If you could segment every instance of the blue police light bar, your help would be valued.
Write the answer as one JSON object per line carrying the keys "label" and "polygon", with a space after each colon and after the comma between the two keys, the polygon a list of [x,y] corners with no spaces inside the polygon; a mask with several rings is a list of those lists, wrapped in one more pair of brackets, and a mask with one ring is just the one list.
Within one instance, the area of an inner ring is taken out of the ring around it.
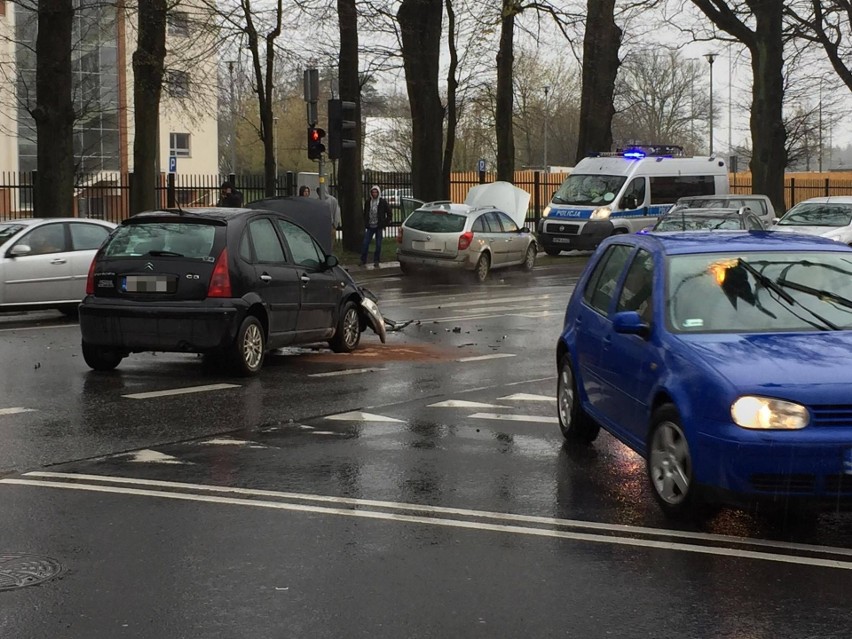
{"label": "blue police light bar", "polygon": [[636,149],[628,149],[623,152],[623,157],[627,159],[641,159],[646,157],[646,153],[644,151]]}

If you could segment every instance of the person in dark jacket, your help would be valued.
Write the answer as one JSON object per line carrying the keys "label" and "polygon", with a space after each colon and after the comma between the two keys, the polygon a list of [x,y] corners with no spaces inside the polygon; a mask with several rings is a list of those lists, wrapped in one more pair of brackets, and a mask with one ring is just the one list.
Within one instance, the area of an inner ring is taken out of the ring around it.
{"label": "person in dark jacket", "polygon": [[375,236],[375,245],[374,264],[377,268],[380,262],[382,237],[383,230],[391,221],[391,210],[387,201],[381,197],[381,191],[377,186],[373,186],[370,191],[370,197],[365,201],[364,210],[364,221],[365,231],[361,254],[361,266],[366,265],[371,239]]}
{"label": "person in dark jacket", "polygon": [[226,181],[221,185],[220,192],[220,198],[217,204],[218,207],[238,208],[242,206],[243,202],[243,196],[242,192],[234,188],[230,181]]}

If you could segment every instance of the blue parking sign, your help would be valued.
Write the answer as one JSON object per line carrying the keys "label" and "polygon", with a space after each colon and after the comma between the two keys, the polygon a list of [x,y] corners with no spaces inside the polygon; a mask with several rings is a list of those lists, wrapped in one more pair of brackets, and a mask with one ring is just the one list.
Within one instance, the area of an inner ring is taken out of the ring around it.
{"label": "blue parking sign", "polygon": [[177,171],[177,157],[175,156],[170,156],[169,159],[169,163],[168,172],[171,174],[175,174]]}

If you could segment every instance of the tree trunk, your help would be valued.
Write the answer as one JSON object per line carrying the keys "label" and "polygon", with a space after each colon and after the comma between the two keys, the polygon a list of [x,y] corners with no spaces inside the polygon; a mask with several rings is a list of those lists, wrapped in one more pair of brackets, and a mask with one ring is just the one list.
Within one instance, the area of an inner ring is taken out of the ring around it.
{"label": "tree trunk", "polygon": [[610,151],[612,146],[612,122],[615,111],[613,102],[616,78],[620,63],[618,56],[623,31],[616,25],[614,20],[615,0],[588,0],[582,71],[582,89],[576,162],[593,152]]}
{"label": "tree trunk", "polygon": [[503,0],[501,20],[501,34],[497,59],[497,77],[495,117],[497,152],[497,180],[514,182],[515,155],[513,121],[513,67],[514,63],[513,46],[515,17],[521,10],[516,0]]}
{"label": "tree trunk", "polygon": [[32,112],[36,125],[37,141],[37,182],[35,186],[35,214],[44,217],[63,217],[73,215],[74,170],[73,128],[75,117],[72,99],[72,79],[71,46],[74,11],[72,0],[40,0],[38,4],[38,29],[36,45],[36,106]]}
{"label": "tree trunk", "polygon": [[442,190],[438,199],[448,199],[450,192],[450,183],[452,164],[456,138],[456,131],[458,122],[457,95],[458,81],[456,75],[459,62],[455,39],[456,31],[456,24],[453,0],[445,0],[445,4],[448,18],[448,31],[449,67],[447,75],[447,110],[446,139],[444,149],[442,172]]}
{"label": "tree trunk", "polygon": [[438,83],[443,10],[442,0],[402,0],[397,13],[402,39],[402,53],[412,120],[412,149],[411,166],[413,195],[419,199],[434,200],[440,197],[443,192],[442,162],[443,158],[443,130],[444,110],[441,102]]}
{"label": "tree trunk", "polygon": [[751,2],[756,19],[755,38],[750,48],[753,76],[753,93],[750,120],[753,148],[750,166],[753,178],[752,192],[767,195],[779,214],[786,210],[784,187],[784,173],[787,162],[786,133],[782,111],[784,94],[783,61],[783,39],[782,4],[771,0],[764,2]]}
{"label": "tree trunk", "polygon": [[133,179],[130,204],[131,214],[159,207],[156,188],[159,175],[159,120],[160,102],[164,71],[167,0],[138,0],[138,25],[137,47],[132,58],[134,77],[134,118]]}
{"label": "tree trunk", "polygon": [[[349,251],[359,252],[363,236],[363,199],[361,169],[362,144],[358,144],[353,148],[343,148],[338,163],[338,198],[341,209],[344,248]],[[338,16],[340,36],[340,52],[338,64],[338,71],[340,99],[356,103],[354,118],[355,123],[354,138],[362,141],[360,88],[358,66],[358,37],[356,0],[337,0]]]}

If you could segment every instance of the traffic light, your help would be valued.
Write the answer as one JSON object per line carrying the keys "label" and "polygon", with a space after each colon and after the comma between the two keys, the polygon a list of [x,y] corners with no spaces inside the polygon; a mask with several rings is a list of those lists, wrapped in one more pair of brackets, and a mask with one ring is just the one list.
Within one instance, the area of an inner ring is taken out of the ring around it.
{"label": "traffic light", "polygon": [[329,143],[328,154],[330,159],[339,159],[344,148],[353,148],[357,147],[356,130],[356,103],[337,99],[329,99],[328,104],[328,115]]}
{"label": "traffic light", "polygon": [[326,149],[323,143],[323,139],[327,133],[323,129],[315,127],[308,127],[308,155],[309,159],[316,160],[321,159],[323,153]]}

